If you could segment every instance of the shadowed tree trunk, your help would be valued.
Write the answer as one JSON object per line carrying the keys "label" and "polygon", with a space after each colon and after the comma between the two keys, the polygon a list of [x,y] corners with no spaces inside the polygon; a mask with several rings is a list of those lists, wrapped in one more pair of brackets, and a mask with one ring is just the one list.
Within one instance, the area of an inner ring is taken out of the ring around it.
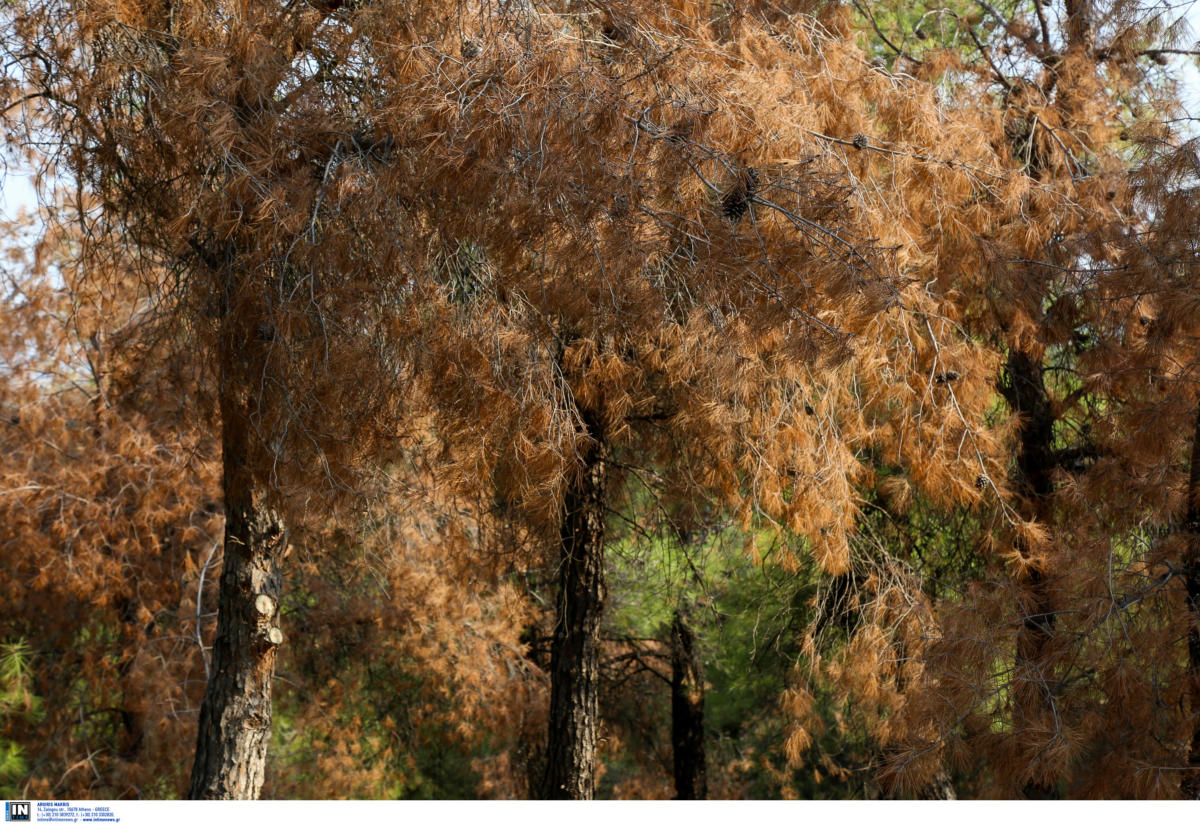
{"label": "shadowed tree trunk", "polygon": [[271,687],[277,648],[282,641],[278,615],[282,584],[280,565],[287,540],[282,518],[266,504],[264,491],[257,487],[250,467],[252,395],[236,364],[233,347],[227,345],[223,360],[220,393],[222,432],[223,490],[226,516],[223,569],[218,591],[218,622],[206,692],[200,709],[198,739],[189,792],[192,799],[257,799],[263,783],[272,716]]}
{"label": "shadowed tree trunk", "polygon": [[[1045,503],[1053,491],[1052,472],[1054,468],[1053,437],[1054,419],[1045,387],[1042,363],[1025,351],[1014,349],[1009,354],[1000,388],[1012,410],[1020,416],[1017,486],[1026,502],[1022,515],[1027,518],[1045,518]],[[1034,564],[1028,569],[1024,583],[1025,592],[1022,623],[1017,640],[1014,686],[1014,723],[1018,729],[1028,731],[1042,727],[1047,716],[1053,713],[1053,687],[1047,653],[1054,634],[1055,616],[1045,571]],[[1022,790],[1027,798],[1054,798],[1058,794],[1053,786],[1030,780]],[[1017,548],[1023,558],[1029,559],[1030,548],[1019,540]]]}
{"label": "shadowed tree trunk", "polygon": [[1192,716],[1191,739],[1188,754],[1188,771],[1182,782],[1182,794],[1187,799],[1200,800],[1200,408],[1198,408],[1194,431],[1187,494],[1187,507],[1184,527],[1186,544],[1183,567],[1189,623],[1188,636],[1188,694]]}
{"label": "shadowed tree trunk", "polygon": [[595,754],[598,728],[599,624],[606,596],[604,572],[604,537],[607,500],[608,450],[597,421],[584,414],[593,441],[584,454],[580,472],[564,498],[560,539],[559,582],[556,606],[556,620],[551,653],[551,693],[546,768],[539,796],[546,799],[593,799],[595,791]]}
{"label": "shadowed tree trunk", "polygon": [[671,652],[672,668],[671,691],[672,715],[672,741],[676,798],[681,799],[705,799],[707,795],[707,775],[704,742],[704,688],[703,671],[696,644],[695,636],[681,612],[676,611],[671,629]]}

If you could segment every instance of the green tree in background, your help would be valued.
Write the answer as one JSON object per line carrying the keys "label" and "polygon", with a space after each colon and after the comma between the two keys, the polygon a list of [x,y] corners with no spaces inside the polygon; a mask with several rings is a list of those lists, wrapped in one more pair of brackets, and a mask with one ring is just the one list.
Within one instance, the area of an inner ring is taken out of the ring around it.
{"label": "green tree in background", "polygon": [[[14,724],[36,726],[42,715],[38,698],[31,691],[30,661],[31,649],[23,640],[0,645],[0,725],[0,729],[12,729]],[[10,738],[0,738],[0,794],[12,798],[23,795],[23,782],[28,770],[28,763],[25,752],[20,744]]]}

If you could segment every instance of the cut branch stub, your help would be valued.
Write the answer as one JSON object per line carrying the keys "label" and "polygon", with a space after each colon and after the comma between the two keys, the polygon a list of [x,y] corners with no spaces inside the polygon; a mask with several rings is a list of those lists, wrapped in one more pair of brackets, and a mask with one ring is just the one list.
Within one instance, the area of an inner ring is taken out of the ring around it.
{"label": "cut branch stub", "polygon": [[275,604],[272,598],[265,594],[259,594],[255,600],[255,607],[258,613],[265,619],[269,619],[275,614]]}

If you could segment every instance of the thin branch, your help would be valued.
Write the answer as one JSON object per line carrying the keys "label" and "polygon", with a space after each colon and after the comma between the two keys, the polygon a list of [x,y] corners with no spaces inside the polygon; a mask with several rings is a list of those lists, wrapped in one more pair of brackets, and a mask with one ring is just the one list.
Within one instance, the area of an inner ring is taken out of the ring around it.
{"label": "thin branch", "polygon": [[909,55],[905,50],[892,43],[879,27],[876,22],[872,14],[860,4],[859,0],[852,0],[854,6],[870,23],[872,27],[881,40],[899,56],[911,61],[915,64],[921,65],[922,61]]}

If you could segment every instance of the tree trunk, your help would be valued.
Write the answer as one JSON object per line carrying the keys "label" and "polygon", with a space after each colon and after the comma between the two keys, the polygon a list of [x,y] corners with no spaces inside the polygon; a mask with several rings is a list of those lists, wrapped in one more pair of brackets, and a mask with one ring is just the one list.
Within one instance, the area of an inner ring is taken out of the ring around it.
{"label": "tree trunk", "polygon": [[[1021,350],[1013,349],[1007,361],[1001,391],[1012,409],[1020,418],[1017,486],[1025,501],[1023,517],[1045,519],[1047,502],[1053,491],[1053,416],[1044,382],[1043,368],[1040,360]],[[1013,696],[1013,720],[1016,731],[1038,739],[1048,728],[1048,718],[1053,715],[1053,682],[1047,651],[1054,636],[1055,617],[1046,570],[1032,565],[1026,574],[1022,624],[1017,638]],[[1050,783],[1032,780],[1022,790],[1027,798],[1055,798],[1058,792]],[[1024,559],[1030,558],[1030,548],[1021,540],[1016,547]]]}
{"label": "tree trunk", "polygon": [[607,497],[607,446],[599,434],[600,428],[585,417],[593,440],[584,455],[582,470],[565,495],[560,532],[560,560],[555,629],[551,652],[551,694],[546,766],[540,794],[543,799],[593,799],[595,791],[595,754],[598,728],[599,624],[606,596],[604,573],[604,538]]}
{"label": "tree trunk", "polygon": [[677,799],[702,800],[707,797],[707,778],[704,739],[704,683],[702,666],[696,646],[694,634],[681,613],[677,610],[671,628],[671,649],[672,669],[671,692],[672,714],[672,741],[676,795]]}
{"label": "tree trunk", "polygon": [[223,568],[219,584],[217,632],[213,647],[209,679],[200,712],[196,753],[188,797],[195,799],[257,799],[263,783],[272,716],[271,687],[277,648],[282,641],[278,615],[282,585],[280,566],[287,540],[281,516],[267,505],[263,490],[257,487],[249,465],[252,445],[250,382],[232,376],[234,360],[225,357],[220,390],[222,429],[223,488],[226,518]]}
{"label": "tree trunk", "polygon": [[948,771],[944,768],[938,770],[934,775],[929,784],[924,787],[917,795],[917,799],[934,801],[947,800],[958,800],[952,780]]}
{"label": "tree trunk", "polygon": [[1095,50],[1092,19],[1094,10],[1092,0],[1065,0],[1067,49],[1080,49],[1090,56]]}
{"label": "tree trunk", "polygon": [[1185,772],[1182,787],[1183,797],[1193,800],[1200,800],[1200,408],[1198,408],[1193,437],[1193,443],[1187,492],[1187,507],[1184,527],[1186,544],[1183,568],[1189,624],[1187,637],[1188,641],[1188,690],[1191,715],[1191,737],[1188,755],[1189,772]]}

